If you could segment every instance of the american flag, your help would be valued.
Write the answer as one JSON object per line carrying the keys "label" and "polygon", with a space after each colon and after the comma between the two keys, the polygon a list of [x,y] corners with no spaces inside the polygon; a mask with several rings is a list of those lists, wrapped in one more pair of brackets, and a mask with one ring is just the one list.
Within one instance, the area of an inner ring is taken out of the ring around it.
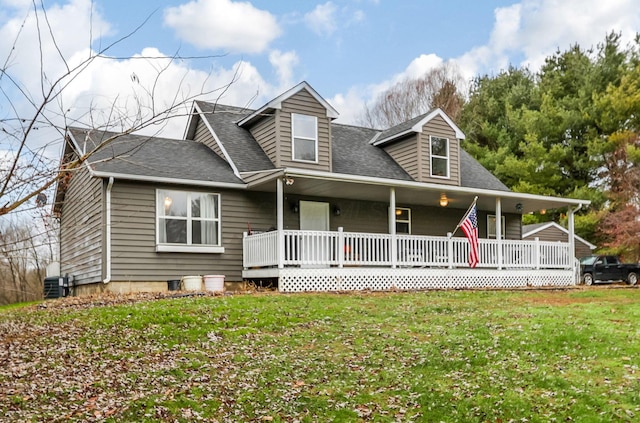
{"label": "american flag", "polygon": [[469,264],[471,268],[475,268],[479,262],[478,247],[478,230],[477,213],[475,204],[474,204],[463,221],[460,226],[462,230],[468,239],[470,247],[469,258]]}

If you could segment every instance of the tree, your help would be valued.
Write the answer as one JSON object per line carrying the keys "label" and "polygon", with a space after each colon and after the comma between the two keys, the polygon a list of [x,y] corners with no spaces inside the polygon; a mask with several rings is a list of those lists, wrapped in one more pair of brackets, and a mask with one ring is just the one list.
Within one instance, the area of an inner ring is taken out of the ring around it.
{"label": "tree", "polygon": [[371,107],[367,106],[359,119],[360,125],[376,128],[389,128],[404,122],[439,107],[450,117],[455,121],[458,117],[464,102],[463,96],[458,88],[462,83],[462,78],[454,67],[448,63],[426,72],[421,78],[406,78],[377,96]]}
{"label": "tree", "polygon": [[[147,55],[133,56],[127,59],[141,64],[127,75],[130,80],[130,94],[104,100],[97,96],[85,104],[72,94],[87,76],[109,62],[124,59],[107,56],[116,46],[134,35],[144,24],[117,40],[97,50],[88,49],[81,55],[65,56],[48,18],[44,4],[34,2],[32,13],[25,21],[22,29],[17,34],[0,70],[0,94],[3,98],[0,117],[0,144],[8,153],[0,162],[0,217],[39,199],[40,203],[60,179],[86,162],[90,156],[122,135],[145,130],[152,134],[158,133],[173,117],[186,115],[193,100],[199,97],[220,95],[236,80],[238,72],[223,86],[211,87],[212,83],[206,76],[200,79],[196,89],[186,82],[189,72],[179,66],[179,62],[188,59],[177,55],[169,57],[150,50]],[[117,135],[105,140],[92,152],[83,152],[74,160],[60,164],[57,154],[66,126],[82,124],[97,128],[115,131]],[[21,68],[15,66],[20,60],[19,53],[38,52],[39,72],[37,84],[22,79]],[[34,32],[40,45],[18,48],[29,28]],[[89,45],[101,43],[90,29]],[[202,56],[194,59],[210,59],[216,56]]]}

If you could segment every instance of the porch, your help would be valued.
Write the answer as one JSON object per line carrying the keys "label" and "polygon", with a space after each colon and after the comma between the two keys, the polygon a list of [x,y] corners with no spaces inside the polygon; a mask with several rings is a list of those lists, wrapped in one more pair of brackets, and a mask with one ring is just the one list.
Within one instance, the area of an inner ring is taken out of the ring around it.
{"label": "porch", "polygon": [[245,233],[243,237],[243,279],[278,278],[280,292],[314,291],[355,290],[498,288],[510,288],[532,286],[564,286],[577,284],[575,260],[569,243],[496,239],[479,239],[479,263],[473,270],[468,266],[469,245],[466,238],[460,237],[348,232],[339,227],[337,231],[279,230],[251,234]]}

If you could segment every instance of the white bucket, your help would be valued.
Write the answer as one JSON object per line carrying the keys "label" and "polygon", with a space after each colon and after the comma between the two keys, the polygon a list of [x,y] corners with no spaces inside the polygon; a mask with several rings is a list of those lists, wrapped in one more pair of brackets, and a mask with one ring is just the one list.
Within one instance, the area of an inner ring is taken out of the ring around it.
{"label": "white bucket", "polygon": [[220,292],[224,291],[224,283],[225,275],[205,275],[204,278],[205,289],[208,291]]}
{"label": "white bucket", "polygon": [[198,291],[202,289],[202,277],[200,276],[184,276],[182,279],[184,290],[191,291]]}

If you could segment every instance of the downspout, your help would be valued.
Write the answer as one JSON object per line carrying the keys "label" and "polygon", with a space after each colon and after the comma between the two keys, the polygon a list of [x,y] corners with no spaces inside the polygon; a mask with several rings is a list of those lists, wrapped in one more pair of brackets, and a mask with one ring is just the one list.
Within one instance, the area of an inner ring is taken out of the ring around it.
{"label": "downspout", "polygon": [[114,177],[110,177],[107,185],[106,192],[106,197],[105,201],[106,205],[105,240],[106,238],[105,252],[105,256],[106,276],[102,283],[106,284],[111,281],[111,192],[114,181]]}

